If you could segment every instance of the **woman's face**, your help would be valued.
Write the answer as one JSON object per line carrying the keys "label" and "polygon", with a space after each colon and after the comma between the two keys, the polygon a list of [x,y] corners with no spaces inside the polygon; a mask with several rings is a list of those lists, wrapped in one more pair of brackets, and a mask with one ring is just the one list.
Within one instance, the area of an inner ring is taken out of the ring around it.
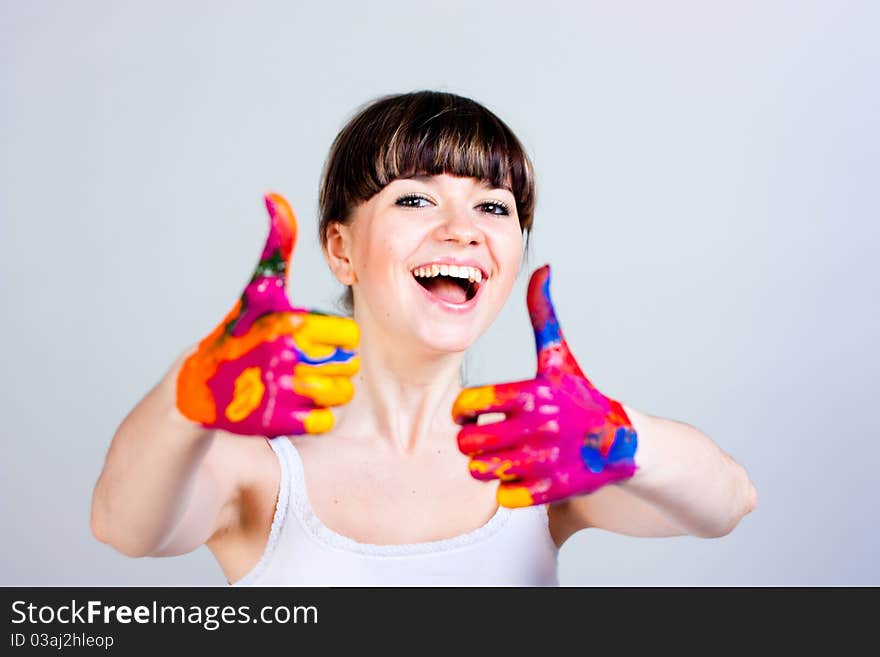
{"label": "woman's face", "polygon": [[364,318],[377,323],[395,340],[420,343],[437,352],[464,351],[485,331],[500,311],[510,292],[518,272],[522,253],[522,234],[513,194],[506,189],[494,188],[478,179],[442,174],[394,180],[369,200],[356,207],[347,229],[349,234],[349,256],[355,277],[353,288],[355,319]]}

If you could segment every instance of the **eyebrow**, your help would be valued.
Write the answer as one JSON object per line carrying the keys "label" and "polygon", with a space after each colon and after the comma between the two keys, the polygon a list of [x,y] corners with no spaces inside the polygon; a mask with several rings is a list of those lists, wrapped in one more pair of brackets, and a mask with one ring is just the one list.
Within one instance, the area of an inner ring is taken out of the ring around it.
{"label": "eyebrow", "polygon": [[[486,179],[479,179],[479,186],[483,187],[490,190],[495,189],[503,189],[512,193],[514,192],[511,187],[507,185],[503,185],[499,187],[495,186],[492,182]],[[427,183],[431,183],[435,175],[416,174],[416,175],[408,176],[404,178]]]}

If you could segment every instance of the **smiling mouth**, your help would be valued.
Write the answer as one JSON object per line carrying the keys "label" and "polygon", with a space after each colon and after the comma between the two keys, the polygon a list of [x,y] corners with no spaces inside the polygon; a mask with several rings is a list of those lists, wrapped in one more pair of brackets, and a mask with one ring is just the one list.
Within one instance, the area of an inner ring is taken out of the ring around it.
{"label": "smiling mouth", "polygon": [[431,294],[444,301],[454,304],[463,304],[473,299],[482,283],[482,272],[476,268],[463,266],[459,267],[435,264],[416,268],[412,272],[413,276],[417,282]]}

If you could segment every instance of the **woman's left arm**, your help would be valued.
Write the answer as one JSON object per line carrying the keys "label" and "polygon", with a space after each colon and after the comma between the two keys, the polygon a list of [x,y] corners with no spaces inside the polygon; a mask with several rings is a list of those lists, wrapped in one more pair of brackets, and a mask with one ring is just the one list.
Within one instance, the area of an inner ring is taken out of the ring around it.
{"label": "woman's left arm", "polygon": [[[459,450],[470,457],[469,468],[475,479],[501,481],[497,491],[498,503],[509,508],[548,504],[551,532],[558,546],[579,529],[594,527],[635,536],[672,536],[686,534],[702,537],[718,537],[729,533],[756,504],[757,493],[744,469],[699,430],[690,425],[640,413],[603,394],[587,378],[564,339],[550,296],[550,268],[544,265],[532,274],[526,295],[537,351],[537,371],[534,379],[463,389],[453,406],[453,419],[463,426],[458,435]],[[476,420],[484,413],[502,413],[506,419],[482,425]]]}
{"label": "woman's left arm", "polygon": [[638,436],[638,449],[635,454],[636,470],[631,478],[606,486],[590,494],[574,497],[552,504],[550,508],[551,530],[558,545],[578,530],[591,527],[633,536],[653,537],[687,535],[708,538],[724,536],[732,531],[744,516],[756,507],[757,493],[745,469],[696,427],[672,420],[648,415],[622,405]]}

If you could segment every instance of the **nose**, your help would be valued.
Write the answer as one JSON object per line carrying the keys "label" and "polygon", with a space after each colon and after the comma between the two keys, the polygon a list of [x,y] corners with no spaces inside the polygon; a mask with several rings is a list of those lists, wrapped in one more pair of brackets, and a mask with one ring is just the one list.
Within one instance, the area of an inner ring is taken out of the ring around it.
{"label": "nose", "polygon": [[452,207],[447,210],[444,216],[444,219],[438,229],[438,238],[447,242],[454,242],[463,245],[476,245],[481,244],[484,238],[483,233],[468,214],[467,210],[456,207]]}

